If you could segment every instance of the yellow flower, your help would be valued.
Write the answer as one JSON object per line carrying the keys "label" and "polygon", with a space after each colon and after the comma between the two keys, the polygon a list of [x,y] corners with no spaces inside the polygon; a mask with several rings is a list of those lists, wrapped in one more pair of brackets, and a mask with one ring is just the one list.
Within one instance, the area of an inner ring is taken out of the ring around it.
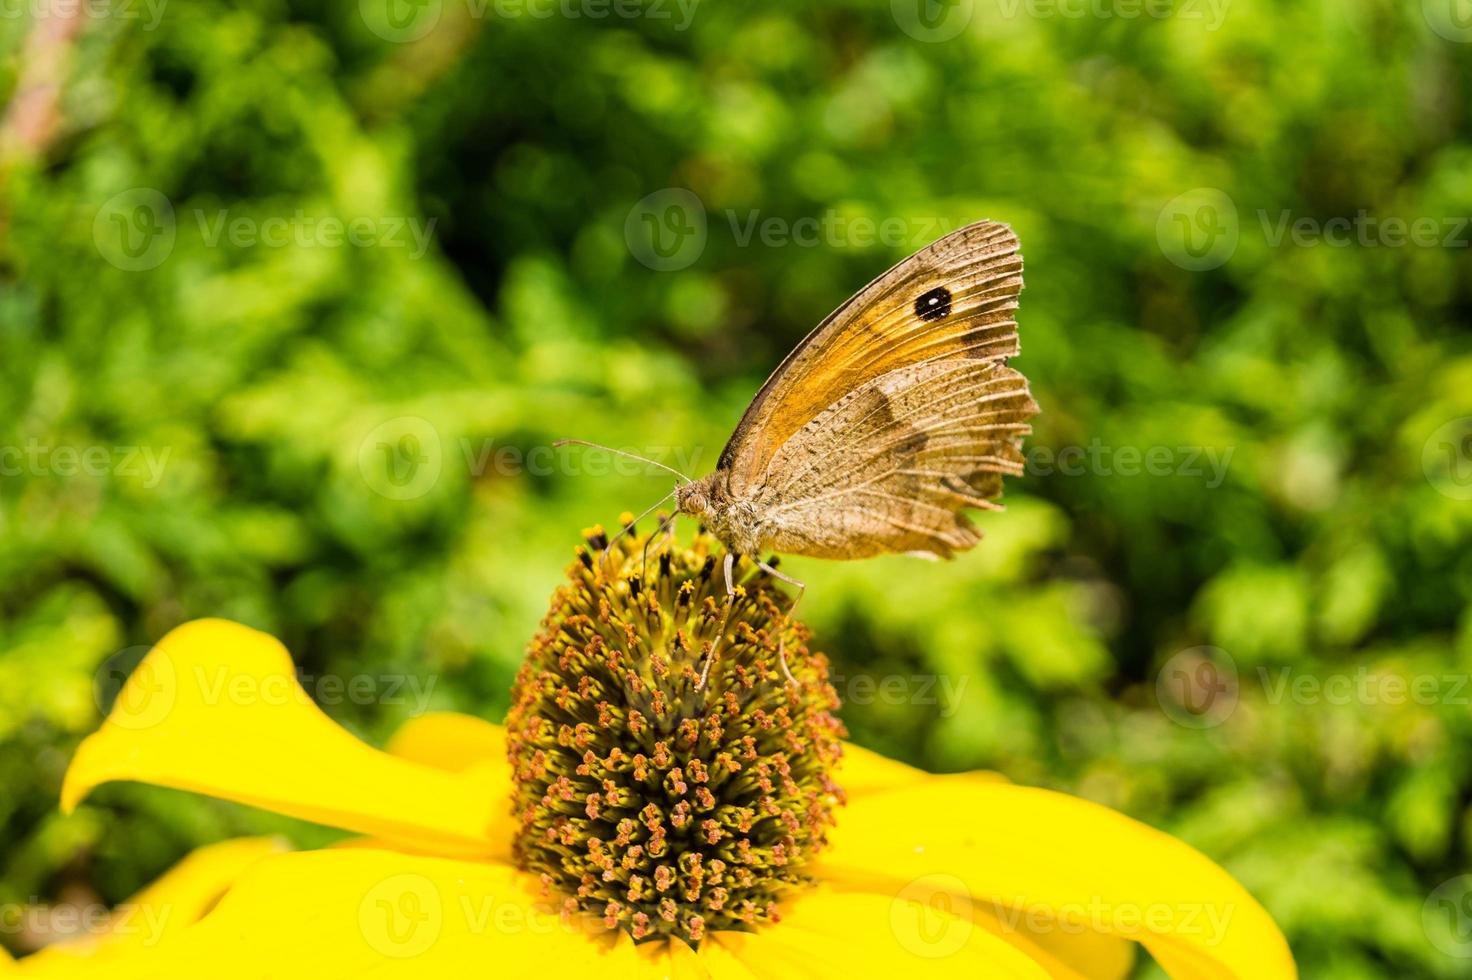
{"label": "yellow flower", "polygon": [[[289,653],[272,637],[229,621],[199,620],[168,633],[131,676],[104,726],[81,745],[66,777],[61,805],[68,812],[105,781],[136,780],[244,803],[363,835],[326,850],[282,854],[274,841],[237,841],[199,850],[88,938],[0,967],[0,975],[127,978],[546,977],[852,977],[882,974],[1026,978],[1124,978],[1140,943],[1176,978],[1274,980],[1297,975],[1285,941],[1263,908],[1224,871],[1184,843],[1093,803],[983,775],[933,776],[839,741],[824,659],[808,652],[768,582],[748,582],[729,612],[701,540],[665,559],[646,583],[637,541],[615,548],[612,571],[581,555],[519,677],[510,729],[460,714],[430,714],[408,722],[380,752],[333,723],[300,688]],[[706,678],[702,669],[718,631],[728,630]],[[694,716],[710,724],[697,732],[674,723]]]}

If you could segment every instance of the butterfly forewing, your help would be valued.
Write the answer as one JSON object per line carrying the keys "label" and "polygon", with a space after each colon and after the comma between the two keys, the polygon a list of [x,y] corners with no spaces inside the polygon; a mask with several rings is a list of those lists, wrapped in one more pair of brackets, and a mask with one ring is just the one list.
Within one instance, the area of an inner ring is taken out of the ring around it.
{"label": "butterfly forewing", "polygon": [[770,376],[746,412],[721,457],[720,466],[729,472],[732,490],[738,494],[761,481],[777,450],[842,395],[890,371],[928,360],[961,357],[983,360],[1003,359],[1017,353],[1016,311],[1022,283],[1022,261],[1016,236],[1005,224],[981,221],[942,238],[881,275],[825,319]]}
{"label": "butterfly forewing", "polygon": [[1001,490],[1001,475],[1022,472],[1020,442],[1037,410],[1024,377],[1005,363],[1018,349],[1015,313],[1022,284],[1017,238],[1005,225],[984,221],[948,235],[880,276],[816,328],[766,382],[735,432],[720,460],[734,498],[751,502],[762,516],[765,540],[774,550],[837,558],[857,558],[892,550],[946,556],[973,546],[980,537],[962,512],[967,507],[988,507]]}

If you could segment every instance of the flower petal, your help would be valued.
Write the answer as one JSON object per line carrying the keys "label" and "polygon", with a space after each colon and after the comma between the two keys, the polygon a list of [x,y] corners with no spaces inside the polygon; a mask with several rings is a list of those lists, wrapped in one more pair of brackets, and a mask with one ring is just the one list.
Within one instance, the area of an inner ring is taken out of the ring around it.
{"label": "flower petal", "polygon": [[1044,967],[1054,980],[1121,980],[1131,974],[1135,958],[1135,943],[1091,929],[1061,928],[1058,921],[1044,918],[1036,912],[1033,916],[1001,918],[997,910],[987,903],[974,901],[968,892],[962,891],[955,878],[949,875],[929,875],[901,883],[884,874],[861,878],[853,874],[846,874],[829,880],[836,890],[900,896],[909,901],[948,909],[958,916],[969,917],[973,924],[1007,941]]}
{"label": "flower petal", "polygon": [[986,912],[983,906],[972,904],[973,921],[981,927],[1011,943],[1045,968],[1049,976],[1059,980],[1123,980],[1134,972],[1136,946],[1133,942],[1094,930],[1060,929],[1055,919],[1042,928],[1031,928],[1029,923],[1005,923],[994,914]]}
{"label": "flower petal", "polygon": [[849,798],[877,792],[884,792],[941,778],[982,783],[1008,781],[999,773],[980,771],[944,777],[939,777],[849,742],[844,742],[842,759],[836,772],[835,779]]}
{"label": "flower petal", "polygon": [[722,936],[736,936],[736,946],[746,937],[742,934],[721,933],[717,932],[706,938],[695,958],[695,966],[687,969],[687,975],[699,978],[710,978],[714,980],[755,980],[778,976],[774,964],[762,964],[760,970],[751,968],[724,944]]}
{"label": "flower petal", "polygon": [[[115,920],[114,936],[126,941],[133,937],[158,939],[177,932],[199,920],[216,905],[224,893],[255,864],[266,857],[288,852],[291,846],[280,837],[259,837],[230,840],[201,847],[190,853],[165,874],[124,903],[132,919]],[[151,909],[158,910],[159,929],[151,934],[133,912]]]}
{"label": "flower petal", "polygon": [[849,798],[861,795],[895,789],[925,781],[931,777],[922,770],[915,768],[854,744],[846,742],[842,745],[843,755],[834,777]]}
{"label": "flower petal", "polygon": [[1045,969],[1008,943],[940,905],[912,902],[906,898],[842,892],[819,886],[784,905],[781,922],[754,933],[719,932],[713,938],[720,952],[711,956],[711,976],[720,978],[746,976],[720,964],[719,955],[730,954],[747,970],[762,977],[791,978],[878,976],[925,976],[1043,980],[1049,976]]}
{"label": "flower petal", "polygon": [[1082,936],[1094,932],[1141,941],[1174,978],[1271,980],[1297,977],[1287,942],[1264,909],[1224,870],[1184,843],[1104,807],[1063,794],[1011,785],[938,777],[928,783],[856,799],[839,816],[838,826],[829,834],[833,847],[820,858],[818,874],[851,888],[888,894],[948,895],[953,902],[995,918],[1002,929],[1035,940],[1053,933]]}
{"label": "flower petal", "polygon": [[63,785],[62,806],[69,813],[96,785],[115,780],[135,780],[214,796],[444,854],[504,856],[509,848],[508,784],[478,767],[457,774],[398,758],[367,746],[327,717],[299,686],[288,652],[271,636],[224,620],[199,620],[172,630],[148,655],[125,684],[106,723],[79,746]]}
{"label": "flower petal", "polygon": [[415,717],[402,724],[389,741],[386,750],[392,754],[412,761],[453,772],[460,772],[478,766],[489,768],[500,766],[504,785],[510,785],[511,773],[507,757],[505,728],[474,716],[452,712],[438,712]]}
{"label": "flower petal", "polygon": [[649,960],[655,951],[638,951],[622,933],[611,933],[598,921],[579,916],[563,920],[557,903],[536,899],[531,879],[503,865],[404,855],[396,852],[349,849],[289,854],[259,862],[225,897],[209,916],[177,937],[119,963],[108,980],[230,980],[270,976],[324,979],[355,977],[545,977],[549,975],[654,977]]}
{"label": "flower petal", "polygon": [[200,847],[151,885],[114,909],[103,929],[89,936],[52,945],[26,958],[19,964],[26,974],[57,973],[106,976],[118,959],[136,950],[150,948],[194,924],[215,906],[225,892],[252,866],[264,858],[288,850],[286,842],[278,838],[246,838]]}

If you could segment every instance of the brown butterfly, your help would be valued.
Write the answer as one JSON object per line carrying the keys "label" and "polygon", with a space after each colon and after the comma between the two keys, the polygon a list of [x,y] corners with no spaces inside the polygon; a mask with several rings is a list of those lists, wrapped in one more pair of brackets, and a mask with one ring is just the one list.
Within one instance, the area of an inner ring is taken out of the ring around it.
{"label": "brown butterfly", "polygon": [[1007,225],[983,220],[947,235],[891,268],[857,293],[816,327],[767,379],[739,423],[710,475],[683,483],[673,492],[679,512],[699,518],[726,547],[725,572],[729,592],[735,556],[748,555],[767,572],[802,589],[804,585],[778,572],[758,556],[767,551],[849,560],[893,551],[944,559],[976,545],[981,536],[964,513],[967,508],[997,509],[1004,474],[1021,475],[1024,462],[1020,444],[1038,410],[1024,376],[1006,363],[1019,349],[1015,312],[1023,282],[1018,239]]}

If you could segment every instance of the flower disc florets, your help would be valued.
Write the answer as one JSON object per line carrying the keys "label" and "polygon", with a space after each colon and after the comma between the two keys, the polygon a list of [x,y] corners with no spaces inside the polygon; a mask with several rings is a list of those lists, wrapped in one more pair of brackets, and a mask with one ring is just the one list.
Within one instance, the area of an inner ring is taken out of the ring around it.
{"label": "flower disc florets", "polygon": [[742,929],[777,919],[778,899],[809,881],[805,868],[826,842],[825,833],[843,796],[830,777],[843,734],[825,657],[807,651],[805,629],[785,616],[792,598],[746,561],[737,564],[735,597],[729,601],[714,539],[699,533],[689,548],[652,546],[645,566],[645,538],[627,533],[604,558],[605,536],[596,528],[572,565],[517,678],[507,728],[520,828],[514,845],[517,863],[566,895],[568,907],[592,912],[639,938],[671,934],[695,944],[712,929]]}

